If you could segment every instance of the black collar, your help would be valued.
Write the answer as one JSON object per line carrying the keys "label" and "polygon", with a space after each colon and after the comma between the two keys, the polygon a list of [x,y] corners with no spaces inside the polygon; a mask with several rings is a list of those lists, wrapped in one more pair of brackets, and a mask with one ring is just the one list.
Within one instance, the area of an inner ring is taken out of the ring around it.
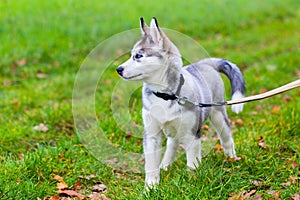
{"label": "black collar", "polygon": [[172,95],[165,93],[157,92],[153,92],[154,95],[167,101],[168,100],[176,100],[178,97],[174,94],[170,94]]}
{"label": "black collar", "polygon": [[167,101],[168,100],[174,100],[178,99],[178,97],[180,93],[180,91],[183,85],[185,80],[184,79],[183,75],[181,73],[180,76],[180,81],[179,85],[175,94],[174,93],[172,94],[157,92],[153,92],[154,95]]}

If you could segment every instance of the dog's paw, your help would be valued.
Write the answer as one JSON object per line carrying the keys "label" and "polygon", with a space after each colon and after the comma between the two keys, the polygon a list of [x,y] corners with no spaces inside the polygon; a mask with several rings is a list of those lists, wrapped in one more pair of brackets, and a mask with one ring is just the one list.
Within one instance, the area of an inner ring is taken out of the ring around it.
{"label": "dog's paw", "polygon": [[157,181],[157,183],[151,182],[148,183],[147,181],[145,185],[144,191],[147,193],[154,190],[154,192],[157,188],[159,184]]}
{"label": "dog's paw", "polygon": [[165,171],[167,171],[171,165],[170,163],[161,163],[160,165],[160,169],[161,169]]}
{"label": "dog's paw", "polygon": [[235,158],[236,157],[236,153],[234,148],[227,148],[225,149],[224,147],[224,154],[230,158]]}

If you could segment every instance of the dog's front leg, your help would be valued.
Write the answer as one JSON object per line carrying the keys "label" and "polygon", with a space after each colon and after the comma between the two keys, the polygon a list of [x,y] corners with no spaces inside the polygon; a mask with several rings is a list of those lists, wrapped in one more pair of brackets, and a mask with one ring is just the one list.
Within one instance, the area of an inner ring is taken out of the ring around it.
{"label": "dog's front leg", "polygon": [[170,165],[172,165],[173,162],[175,158],[179,144],[178,143],[178,139],[176,138],[168,137],[167,142],[167,146],[166,151],[163,157],[163,159],[160,165],[160,168],[164,170],[167,170]]}
{"label": "dog's front leg", "polygon": [[161,156],[162,148],[162,132],[160,131],[157,133],[151,134],[153,133],[147,132],[150,130],[146,131],[145,130],[143,145],[144,149],[145,161],[145,171],[146,175],[145,180],[147,187],[153,187],[154,185],[159,183],[160,176],[160,172],[159,168]]}
{"label": "dog's front leg", "polygon": [[188,168],[193,170],[199,167],[199,163],[201,162],[201,139],[197,137],[194,134],[190,133],[185,135],[183,139],[183,144],[186,152],[187,160],[187,164]]}

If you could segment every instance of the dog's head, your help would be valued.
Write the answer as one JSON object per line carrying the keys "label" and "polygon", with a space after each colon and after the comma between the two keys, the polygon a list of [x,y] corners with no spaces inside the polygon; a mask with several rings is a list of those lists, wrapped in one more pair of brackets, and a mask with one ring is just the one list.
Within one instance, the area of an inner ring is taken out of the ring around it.
{"label": "dog's head", "polygon": [[171,42],[162,30],[158,25],[156,18],[152,18],[149,28],[142,18],[140,18],[140,26],[142,34],[142,38],[135,44],[131,52],[131,57],[126,62],[121,65],[116,69],[118,73],[123,79],[130,80],[141,80],[147,82],[151,82],[157,76],[162,76],[167,67],[175,65],[182,67],[182,62],[181,57],[179,52],[175,45]]}

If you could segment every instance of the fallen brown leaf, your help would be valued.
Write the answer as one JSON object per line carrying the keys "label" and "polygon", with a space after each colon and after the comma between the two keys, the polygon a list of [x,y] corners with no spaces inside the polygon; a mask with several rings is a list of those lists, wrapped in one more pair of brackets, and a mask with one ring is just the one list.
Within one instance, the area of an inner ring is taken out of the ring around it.
{"label": "fallen brown leaf", "polygon": [[63,178],[61,176],[55,175],[54,175],[53,179],[54,179],[61,182],[63,181]]}
{"label": "fallen brown leaf", "polygon": [[224,152],[222,151],[223,149],[221,144],[216,144],[214,148],[215,149],[215,153],[217,154],[221,154]]}
{"label": "fallen brown leaf", "polygon": [[266,149],[267,147],[267,146],[264,142],[264,138],[261,136],[258,140],[258,146],[263,149]]}
{"label": "fallen brown leaf", "polygon": [[207,125],[202,125],[201,129],[205,130],[209,130],[209,126]]}
{"label": "fallen brown leaf", "polygon": [[280,192],[279,191],[271,190],[266,193],[273,195],[275,197],[277,198],[275,199],[279,199],[280,197]]}
{"label": "fallen brown leaf", "polygon": [[286,187],[291,185],[291,182],[289,181],[286,182],[281,184],[282,186]]}
{"label": "fallen brown leaf", "polygon": [[72,197],[76,197],[82,199],[86,199],[87,197],[73,190],[60,190],[57,192],[61,195],[64,195]]}
{"label": "fallen brown leaf", "polygon": [[77,189],[77,191],[81,189],[82,182],[79,180],[77,180],[73,186],[76,191]]}
{"label": "fallen brown leaf", "polygon": [[279,110],[280,112],[281,107],[277,105],[273,106],[271,113],[272,112],[274,114],[278,114]]}
{"label": "fallen brown leaf", "polygon": [[109,198],[104,194],[100,194],[101,200],[110,200],[110,198]]}
{"label": "fallen brown leaf", "polygon": [[127,137],[127,139],[132,137],[133,135],[133,133],[132,132],[128,132],[125,137],[126,139]]}
{"label": "fallen brown leaf", "polygon": [[230,163],[231,162],[235,162],[243,159],[240,157],[235,157],[233,158],[226,158],[225,157],[224,162]]}
{"label": "fallen brown leaf", "polygon": [[298,164],[297,162],[293,162],[292,165],[293,168],[296,168]]}
{"label": "fallen brown leaf", "polygon": [[96,192],[94,192],[91,194],[87,196],[92,200],[99,200],[100,198],[100,194]]}
{"label": "fallen brown leaf", "polygon": [[300,195],[298,194],[293,194],[295,195],[291,196],[291,200],[300,200]]}
{"label": "fallen brown leaf", "polygon": [[284,95],[283,101],[285,104],[291,101],[292,99],[289,95],[285,94],[285,97]]}
{"label": "fallen brown leaf", "polygon": [[105,190],[106,190],[107,186],[103,184],[98,184],[100,185],[93,186],[93,191],[96,192],[101,192]]}
{"label": "fallen brown leaf", "polygon": [[257,105],[255,108],[255,110],[259,111],[263,108],[262,107],[261,105]]}
{"label": "fallen brown leaf", "polygon": [[255,191],[257,190],[251,190],[250,192],[242,196],[242,199],[244,199],[248,198],[257,192]]}
{"label": "fallen brown leaf", "polygon": [[236,124],[240,126],[244,124],[242,123],[244,123],[242,119],[237,119],[236,122]]}
{"label": "fallen brown leaf", "polygon": [[43,73],[37,73],[37,78],[42,79],[47,78],[48,75]]}
{"label": "fallen brown leaf", "polygon": [[27,62],[28,61],[24,58],[25,59],[18,60],[16,63],[19,67],[24,66]]}
{"label": "fallen brown leaf", "polygon": [[258,194],[254,196],[251,200],[262,200],[262,194]]}
{"label": "fallen brown leaf", "polygon": [[264,183],[260,181],[254,180],[252,183],[257,187],[263,186],[264,184]]}
{"label": "fallen brown leaf", "polygon": [[260,94],[267,92],[268,92],[268,89],[264,88],[260,90],[259,93]]}
{"label": "fallen brown leaf", "polygon": [[229,195],[228,200],[242,200],[242,196],[244,193],[244,191],[242,191],[238,193],[235,191],[230,194]]}
{"label": "fallen brown leaf", "polygon": [[33,127],[33,130],[39,131],[46,132],[48,131],[48,127],[44,124],[42,123],[38,125]]}
{"label": "fallen brown leaf", "polygon": [[57,187],[59,190],[63,190],[68,188],[68,185],[63,181],[58,183],[57,182]]}
{"label": "fallen brown leaf", "polygon": [[300,178],[295,177],[291,176],[290,178],[289,176],[289,181],[293,184],[297,183],[298,180],[300,180]]}
{"label": "fallen brown leaf", "polygon": [[89,174],[91,175],[87,175],[85,179],[88,180],[92,179],[96,177],[94,174]]}
{"label": "fallen brown leaf", "polygon": [[51,197],[50,196],[50,200],[59,200],[61,199],[57,196],[55,195]]}

